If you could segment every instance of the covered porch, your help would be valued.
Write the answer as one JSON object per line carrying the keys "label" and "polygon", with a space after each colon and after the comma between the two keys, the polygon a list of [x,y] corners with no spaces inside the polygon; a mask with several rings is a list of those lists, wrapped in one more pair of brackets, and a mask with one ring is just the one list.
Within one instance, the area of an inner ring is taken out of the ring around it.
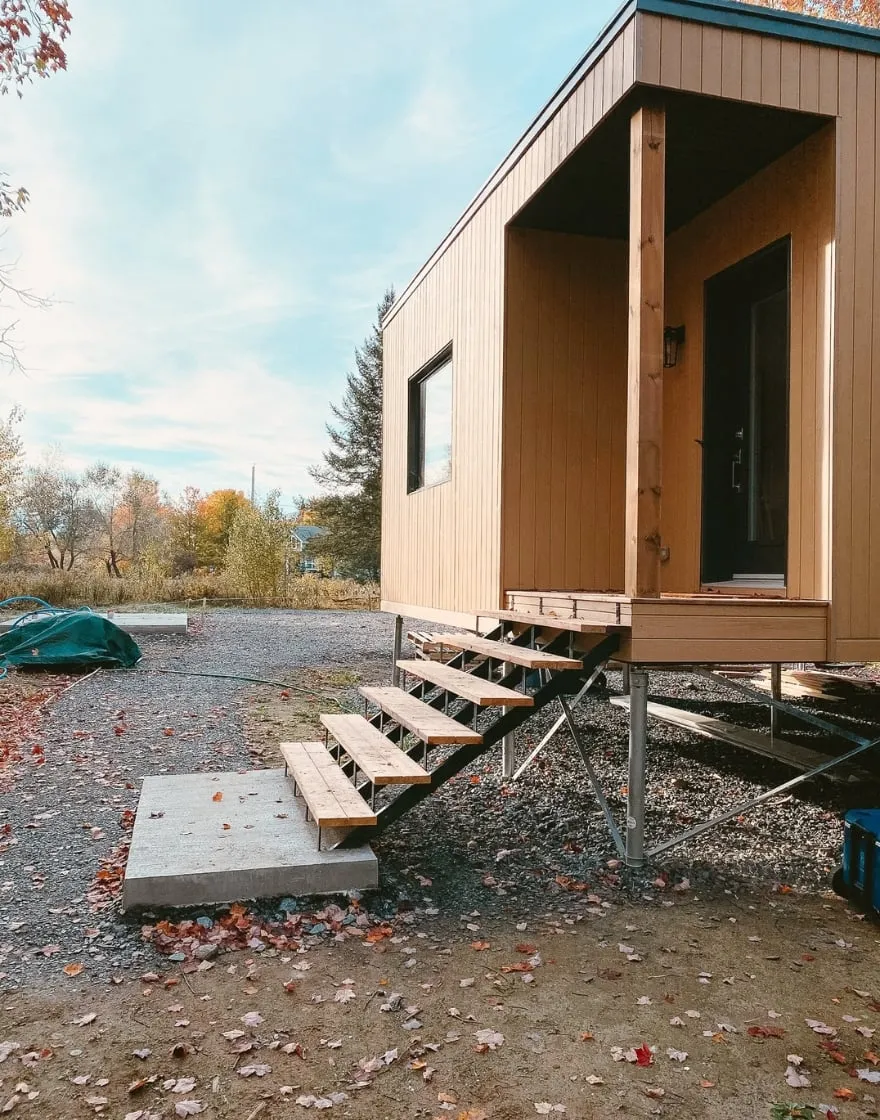
{"label": "covered porch", "polygon": [[618,629],[623,661],[651,663],[822,661],[828,659],[830,492],[830,385],[835,204],[835,124],[825,116],[695,95],[636,88],[528,202],[507,227],[502,472],[501,615],[543,616],[571,629]]}

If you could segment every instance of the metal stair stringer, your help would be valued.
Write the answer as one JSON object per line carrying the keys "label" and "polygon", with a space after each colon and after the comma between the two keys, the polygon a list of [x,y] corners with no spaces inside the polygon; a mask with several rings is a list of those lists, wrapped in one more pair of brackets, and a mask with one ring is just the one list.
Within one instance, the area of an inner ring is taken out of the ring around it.
{"label": "metal stair stringer", "polygon": [[[459,746],[441,763],[431,771],[431,784],[408,786],[378,811],[377,825],[354,828],[337,846],[343,849],[368,842],[425,798],[433,794],[439,787],[522,725],[554,699],[577,691],[584,675],[588,676],[615,653],[619,646],[620,636],[615,633],[606,635],[583,657],[581,670],[566,670],[550,673],[550,679],[534,693],[534,706],[512,708],[497,719],[484,731],[482,744]],[[468,704],[466,709],[453,718],[466,722]],[[552,652],[553,641],[547,648]]]}

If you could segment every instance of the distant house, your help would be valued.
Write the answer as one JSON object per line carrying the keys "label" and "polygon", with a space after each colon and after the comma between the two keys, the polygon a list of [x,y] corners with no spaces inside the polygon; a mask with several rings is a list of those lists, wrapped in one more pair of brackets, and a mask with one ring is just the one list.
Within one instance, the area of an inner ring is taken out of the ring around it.
{"label": "distant house", "polygon": [[306,549],[307,543],[327,531],[322,527],[309,524],[303,524],[294,527],[292,531],[292,543],[294,551],[299,554],[299,569],[302,574],[321,574],[317,559],[307,553]]}

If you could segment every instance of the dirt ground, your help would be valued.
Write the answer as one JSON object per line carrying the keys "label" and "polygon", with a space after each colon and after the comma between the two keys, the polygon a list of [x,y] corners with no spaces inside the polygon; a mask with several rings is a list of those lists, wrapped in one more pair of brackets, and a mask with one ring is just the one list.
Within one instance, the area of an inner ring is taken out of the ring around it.
{"label": "dirt ground", "polygon": [[[614,1115],[730,1118],[771,1117],[771,1105],[839,1105],[841,1116],[877,1116],[876,1090],[851,1071],[880,1069],[871,1036],[880,1025],[877,929],[851,917],[841,904],[783,895],[703,901],[685,893],[656,892],[652,901],[622,905],[581,898],[577,911],[551,912],[528,923],[485,922],[477,915],[396,922],[393,936],[325,944],[306,953],[227,954],[189,975],[176,971],[101,987],[72,978],[59,990],[8,995],[0,1016],[1,1093],[17,1114],[64,1118],[97,1115],[146,1117],[196,1114],[241,1120],[299,1115],[322,1105],[335,1115],[366,1120],[428,1117],[509,1120],[544,1114],[596,1120]],[[810,1086],[790,1088],[785,1073],[792,1070]],[[829,1116],[828,1109],[816,1113],[779,1111],[774,1115]]]}

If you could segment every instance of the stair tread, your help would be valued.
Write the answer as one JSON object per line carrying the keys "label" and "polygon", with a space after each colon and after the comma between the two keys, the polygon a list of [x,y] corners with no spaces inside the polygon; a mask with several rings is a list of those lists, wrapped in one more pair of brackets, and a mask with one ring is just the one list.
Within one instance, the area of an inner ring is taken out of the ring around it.
{"label": "stair tread", "polygon": [[432,779],[426,770],[383,735],[381,731],[358,714],[321,714],[320,719],[323,725],[374,785],[428,784]]}
{"label": "stair tread", "polygon": [[578,633],[602,633],[627,627],[606,625],[574,618],[543,614],[534,614],[505,610],[496,611],[480,611],[480,617],[495,619],[528,625],[532,625],[545,629],[554,629],[562,631],[570,631]]}
{"label": "stair tread", "polygon": [[381,687],[363,686],[358,690],[365,698],[382,709],[397,722],[425,742],[432,745],[449,744],[481,744],[482,735],[404,691],[394,686]]}
{"label": "stair tread", "polygon": [[280,744],[280,751],[318,827],[345,827],[377,824],[377,815],[360,795],[334,760],[324,744],[319,742],[292,742]]}
{"label": "stair tread", "polygon": [[435,643],[480,654],[508,663],[522,666],[533,669],[552,669],[565,670],[582,668],[582,660],[488,639],[471,633],[457,632],[431,635]]}
{"label": "stair tread", "polygon": [[398,667],[411,674],[445,689],[479,706],[517,706],[530,707],[534,705],[533,697],[439,663],[419,660],[402,660],[397,662]]}

